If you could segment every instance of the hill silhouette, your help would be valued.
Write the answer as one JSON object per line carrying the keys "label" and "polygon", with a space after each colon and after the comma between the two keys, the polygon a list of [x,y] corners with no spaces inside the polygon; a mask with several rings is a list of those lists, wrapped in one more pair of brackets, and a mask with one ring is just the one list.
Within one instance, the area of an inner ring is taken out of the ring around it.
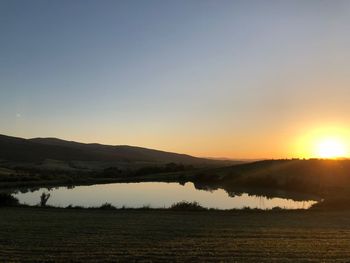
{"label": "hill silhouette", "polygon": [[162,151],[139,147],[124,145],[113,146],[94,143],[82,143],[71,141],[67,141],[55,138],[42,138],[26,139],[2,135],[0,135],[0,159],[9,161],[32,162],[39,162],[48,159],[67,161],[85,161],[108,162],[137,162],[160,163],[167,163],[171,162],[195,165],[221,164],[225,161],[220,161],[194,157],[189,155]]}
{"label": "hill silhouette", "polygon": [[316,194],[322,196],[349,193],[350,177],[350,160],[346,159],[337,160],[329,159],[311,159],[307,160],[291,159],[289,160],[267,160],[237,165],[228,167],[209,169],[206,172],[202,171],[195,176],[195,181],[199,187],[207,188],[214,187],[220,187],[233,192],[238,188],[264,188],[286,190]]}

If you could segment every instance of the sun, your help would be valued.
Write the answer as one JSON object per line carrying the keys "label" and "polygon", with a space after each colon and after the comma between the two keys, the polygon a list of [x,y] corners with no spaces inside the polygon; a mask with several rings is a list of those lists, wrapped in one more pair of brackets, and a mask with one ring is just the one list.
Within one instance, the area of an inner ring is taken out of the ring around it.
{"label": "sun", "polygon": [[318,142],[316,146],[316,155],[320,158],[334,158],[345,157],[347,152],[346,150],[345,143],[343,143],[340,139],[332,138],[326,138],[328,139],[323,139]]}
{"label": "sun", "polygon": [[293,151],[293,155],[302,158],[318,158],[327,159],[350,158],[350,126],[345,126],[341,123],[330,123],[328,124],[324,124],[311,127],[307,127],[301,130],[301,133],[296,138],[291,149],[291,153]]}

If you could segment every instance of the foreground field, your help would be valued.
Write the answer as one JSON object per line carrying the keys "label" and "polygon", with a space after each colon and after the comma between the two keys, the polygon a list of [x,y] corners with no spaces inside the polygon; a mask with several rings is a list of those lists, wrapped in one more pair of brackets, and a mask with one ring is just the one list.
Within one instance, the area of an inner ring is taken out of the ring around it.
{"label": "foreground field", "polygon": [[154,262],[163,261],[203,261],[272,262],[345,262],[350,260],[350,212],[325,212],[319,211],[283,212],[235,212],[203,211],[191,212],[146,210],[142,211],[121,210],[117,211],[105,210],[81,210],[26,208],[0,208],[0,262],[19,261],[96,261],[106,260],[127,262],[134,261]]}

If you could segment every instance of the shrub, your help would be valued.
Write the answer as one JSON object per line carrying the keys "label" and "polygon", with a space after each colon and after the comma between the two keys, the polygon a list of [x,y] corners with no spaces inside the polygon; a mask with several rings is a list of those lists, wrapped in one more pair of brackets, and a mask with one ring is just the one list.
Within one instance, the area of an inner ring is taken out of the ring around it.
{"label": "shrub", "polygon": [[19,203],[18,199],[11,195],[6,193],[0,193],[0,206],[15,206],[19,204]]}
{"label": "shrub", "polygon": [[149,205],[144,205],[139,209],[143,210],[147,210],[151,209],[151,206]]}
{"label": "shrub", "polygon": [[286,210],[280,207],[274,207],[270,210],[275,211],[283,211]]}
{"label": "shrub", "polygon": [[105,203],[103,204],[98,208],[101,209],[116,209],[116,207],[109,203]]}
{"label": "shrub", "polygon": [[194,201],[196,202],[181,201],[181,202],[176,203],[171,206],[170,209],[173,210],[188,210],[186,211],[193,210],[205,210],[205,208],[201,206],[198,202]]}

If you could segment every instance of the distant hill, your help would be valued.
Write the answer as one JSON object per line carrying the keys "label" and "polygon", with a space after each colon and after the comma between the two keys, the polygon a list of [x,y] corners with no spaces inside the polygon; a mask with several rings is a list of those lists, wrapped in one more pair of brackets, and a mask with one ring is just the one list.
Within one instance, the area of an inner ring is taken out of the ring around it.
{"label": "distant hill", "polygon": [[235,162],[220,161],[194,157],[189,155],[162,151],[133,146],[121,145],[115,146],[98,144],[94,143],[89,144],[63,140],[55,138],[42,138],[26,139],[0,135],[0,159],[4,160],[26,162],[39,162],[48,159],[67,161],[108,162],[126,162],[131,163],[135,162],[158,163],[167,163],[172,162],[193,165],[214,165],[234,163]]}

